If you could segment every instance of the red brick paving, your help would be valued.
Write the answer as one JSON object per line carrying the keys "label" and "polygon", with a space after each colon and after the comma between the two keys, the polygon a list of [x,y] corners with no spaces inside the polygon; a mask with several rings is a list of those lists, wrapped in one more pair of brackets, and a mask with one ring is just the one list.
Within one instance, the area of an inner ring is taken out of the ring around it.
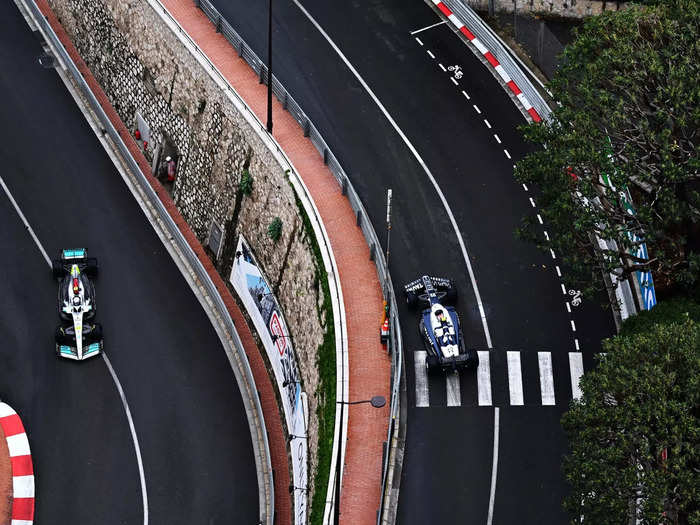
{"label": "red brick paving", "polygon": [[[375,267],[369,259],[369,250],[360,229],[356,227],[354,212],[316,150],[295,121],[275,98],[273,105],[274,136],[294,165],[314,200],[326,228],[338,267],[345,306],[348,340],[349,364],[349,400],[363,400],[380,394],[390,399],[390,361],[379,341],[379,327],[382,311],[382,294]],[[275,523],[285,525],[291,522],[290,479],[284,435],[272,385],[252,335],[237,305],[195,236],[179,213],[166,191],[150,174],[150,167],[129,132],[118,116],[44,0],[38,0],[38,4],[49,20],[145,174],[212,278],[227,305],[245,348],[260,395],[269,437],[273,468],[275,472]],[[372,408],[369,404],[348,406],[348,438],[340,507],[341,524],[359,525],[375,523],[380,501],[382,456],[382,445],[388,429],[389,404],[381,409]],[[161,0],[162,3],[226,78],[261,120],[266,118],[266,86],[259,84],[259,79],[191,0]]]}

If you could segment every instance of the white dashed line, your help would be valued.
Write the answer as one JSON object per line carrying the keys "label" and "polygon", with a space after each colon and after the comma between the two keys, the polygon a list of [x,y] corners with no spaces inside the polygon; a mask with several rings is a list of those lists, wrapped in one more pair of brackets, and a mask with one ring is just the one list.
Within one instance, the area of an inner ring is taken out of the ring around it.
{"label": "white dashed line", "polygon": [[422,41],[417,37],[415,37],[415,39],[418,43],[418,44],[422,46],[424,45]]}
{"label": "white dashed line", "polygon": [[543,225],[543,220],[540,214],[537,214],[537,217],[540,224]]}
{"label": "white dashed line", "polygon": [[447,70],[443,64],[442,63],[438,63],[439,67],[444,71],[442,72],[446,72]]}
{"label": "white dashed line", "polygon": [[550,239],[547,231],[545,231],[543,232],[546,239],[547,240],[549,241]]}
{"label": "white dashed line", "polygon": [[528,188],[524,182],[522,185],[525,191],[529,191]]}
{"label": "white dashed line", "polygon": [[562,274],[559,266],[557,266],[555,267],[558,277],[562,277]]}
{"label": "white dashed line", "polygon": [[486,118],[485,120],[484,118],[484,122],[486,126],[487,126],[490,130],[492,126],[491,125]]}
{"label": "white dashed line", "polygon": [[563,295],[566,295],[567,293],[565,286],[562,282],[561,285],[561,287]]}
{"label": "white dashed line", "polygon": [[536,205],[532,197],[530,197],[529,200],[531,204],[531,205],[533,208],[537,206]]}
{"label": "white dashed line", "polygon": [[467,91],[462,90],[462,93],[467,100],[470,100],[470,96],[465,92]]}
{"label": "white dashed line", "polygon": [[574,320],[570,320],[571,325],[572,329],[572,331],[576,332],[576,328]]}
{"label": "white dashed line", "polygon": [[501,144],[501,140],[496,133],[495,135],[494,133],[494,137],[496,141],[500,144]]}
{"label": "white dashed line", "polygon": [[427,50],[427,54],[433,59],[435,59],[435,55],[429,50]]}
{"label": "white dashed line", "polygon": [[454,77],[450,77],[451,81],[455,84],[454,85],[458,86],[459,85],[457,81]]}
{"label": "white dashed line", "polygon": [[481,110],[477,107],[479,106],[474,105],[473,106],[475,110],[478,114],[481,114]]}
{"label": "white dashed line", "polygon": [[577,351],[580,350],[579,343],[578,339],[574,339],[575,345],[575,347]]}
{"label": "white dashed line", "polygon": [[551,255],[553,259],[556,259],[556,256],[554,251],[550,248],[550,250],[549,250]]}
{"label": "white dashed line", "polygon": [[569,313],[571,313],[571,307],[569,302],[564,303],[566,304],[566,308]]}
{"label": "white dashed line", "polygon": [[505,149],[503,150],[508,159],[511,159],[511,155],[509,154],[508,150]]}

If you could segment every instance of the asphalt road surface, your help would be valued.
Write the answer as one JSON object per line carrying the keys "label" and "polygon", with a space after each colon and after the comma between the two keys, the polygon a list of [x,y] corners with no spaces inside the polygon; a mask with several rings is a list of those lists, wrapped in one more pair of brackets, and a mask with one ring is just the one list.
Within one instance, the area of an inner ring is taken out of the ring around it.
{"label": "asphalt road surface", "polygon": [[[561,500],[567,489],[559,468],[567,444],[558,422],[574,393],[570,379],[580,359],[587,371],[593,364],[600,340],[614,332],[611,314],[590,301],[574,307],[569,294],[562,291],[557,260],[516,239],[513,233],[524,214],[537,214],[535,188],[524,188],[512,178],[513,164],[529,150],[516,128],[525,121],[490,72],[444,23],[413,36],[409,33],[441,21],[421,0],[407,2],[398,0],[337,2],[301,1],[358,72],[421,156],[445,195],[464,240],[473,267],[493,345],[483,378],[471,372],[456,378],[439,375],[424,378],[414,363],[422,346],[417,334],[417,313],[402,310],[409,397],[407,446],[401,487],[398,522],[402,524],[447,523],[488,523],[492,477],[495,407],[499,407],[499,444],[492,524],[566,523]],[[449,217],[424,169],[372,98],[298,6],[289,0],[275,0],[273,20],[273,71],[319,129],[346,170],[372,218],[379,237],[383,238],[386,188],[393,188],[394,200],[390,266],[395,286],[426,273],[455,278],[461,297],[459,305],[467,344],[488,352],[483,324],[461,249]],[[267,2],[213,0],[219,10],[261,58],[267,57]],[[493,394],[489,404],[480,404],[479,387],[487,377]],[[450,66],[459,66],[464,75],[456,79]]]}
{"label": "asphalt road surface", "polygon": [[[140,445],[148,499],[150,523],[189,524],[257,523],[258,513],[257,481],[250,435],[238,387],[220,341],[199,304],[53,69],[44,69],[37,61],[43,50],[12,2],[1,2],[0,7],[0,160],[3,178],[47,253],[54,257],[63,247],[85,247],[100,260],[101,272],[96,282],[98,304],[97,318],[104,326],[106,351],[125,392]],[[141,486],[134,445],[120,397],[102,357],[78,363],[55,357],[52,336],[58,321],[55,284],[48,266],[5,194],[0,192],[0,262],[2,314],[0,320],[0,396],[20,413],[28,431],[36,474],[36,524],[144,524]]]}

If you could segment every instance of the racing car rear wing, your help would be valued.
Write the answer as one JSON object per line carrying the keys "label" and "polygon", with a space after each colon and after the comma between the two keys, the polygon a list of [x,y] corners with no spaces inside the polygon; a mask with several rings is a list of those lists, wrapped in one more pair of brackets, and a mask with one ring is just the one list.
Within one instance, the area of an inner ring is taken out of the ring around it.
{"label": "racing car rear wing", "polygon": [[63,249],[61,253],[61,259],[65,261],[79,259],[85,259],[87,256],[87,250],[83,248],[84,249]]}
{"label": "racing car rear wing", "polygon": [[[452,282],[449,278],[430,276],[425,276],[436,289],[443,291],[452,287]],[[425,286],[423,281],[423,277],[410,282],[404,286],[404,291],[417,293],[426,292]]]}

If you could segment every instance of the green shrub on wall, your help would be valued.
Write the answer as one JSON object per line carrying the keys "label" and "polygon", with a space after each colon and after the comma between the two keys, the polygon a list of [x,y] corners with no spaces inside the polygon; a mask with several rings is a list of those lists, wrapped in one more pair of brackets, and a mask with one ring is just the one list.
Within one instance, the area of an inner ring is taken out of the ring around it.
{"label": "green shrub on wall", "polygon": [[282,222],[279,217],[275,217],[268,227],[267,232],[269,237],[276,243],[280,238],[282,233]]}
{"label": "green shrub on wall", "polygon": [[239,184],[239,191],[244,195],[248,196],[252,193],[253,185],[253,179],[249,171],[247,169],[242,172],[241,177]]}

